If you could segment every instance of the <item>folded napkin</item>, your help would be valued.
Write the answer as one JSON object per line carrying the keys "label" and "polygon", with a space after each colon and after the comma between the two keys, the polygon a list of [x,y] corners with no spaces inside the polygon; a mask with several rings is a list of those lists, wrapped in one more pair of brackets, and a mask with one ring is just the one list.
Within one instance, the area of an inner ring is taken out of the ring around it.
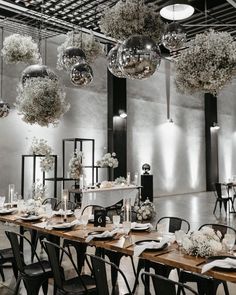
{"label": "folded napkin", "polygon": [[144,229],[148,227],[150,229],[154,228],[153,227],[151,223],[142,223],[132,222],[131,225],[131,229],[136,228],[140,229],[144,228]]}
{"label": "folded napkin", "polygon": [[85,241],[87,243],[94,239],[95,238],[108,238],[112,237],[120,231],[117,229],[110,231],[105,231],[100,234],[98,234],[92,235],[94,234],[88,235],[88,236]]}
{"label": "folded napkin", "polygon": [[231,258],[228,258],[224,259],[218,259],[204,265],[202,269],[202,273],[206,272],[211,269],[215,267],[219,267],[228,269],[231,268],[236,268],[236,259]]}
{"label": "folded napkin", "polygon": [[[60,209],[56,211],[54,209],[53,213],[52,211],[53,215],[64,215],[64,212],[66,212],[62,209]],[[67,209],[66,214],[72,214],[73,213],[72,210],[68,210]]]}
{"label": "folded napkin", "polygon": [[137,257],[141,255],[143,251],[144,252],[147,249],[158,249],[162,248],[164,244],[168,243],[169,239],[168,238],[164,238],[159,242],[152,241],[148,242],[144,242],[143,244],[137,245],[134,246],[134,256]]}

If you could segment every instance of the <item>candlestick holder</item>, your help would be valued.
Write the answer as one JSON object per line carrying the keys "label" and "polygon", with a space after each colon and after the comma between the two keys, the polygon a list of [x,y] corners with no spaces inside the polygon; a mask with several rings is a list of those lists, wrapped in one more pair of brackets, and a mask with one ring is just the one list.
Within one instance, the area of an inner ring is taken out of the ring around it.
{"label": "candlestick holder", "polygon": [[64,219],[63,219],[65,223],[67,220],[67,210],[68,196],[69,194],[68,189],[63,189],[62,192],[63,206],[64,204],[63,208],[64,206]]}
{"label": "candlestick holder", "polygon": [[126,198],[124,202],[124,221],[129,222],[131,222],[131,200],[130,198]]}

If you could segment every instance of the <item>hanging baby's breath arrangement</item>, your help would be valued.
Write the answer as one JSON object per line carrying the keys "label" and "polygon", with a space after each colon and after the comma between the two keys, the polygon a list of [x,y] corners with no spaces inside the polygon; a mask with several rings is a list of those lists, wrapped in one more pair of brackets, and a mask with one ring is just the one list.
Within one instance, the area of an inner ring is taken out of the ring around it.
{"label": "hanging baby's breath arrangement", "polygon": [[70,105],[66,102],[65,97],[66,95],[64,89],[60,85],[58,80],[52,80],[48,77],[38,77],[26,80],[25,84],[23,86],[20,82],[17,89],[18,94],[15,105],[19,113],[23,115],[23,119],[26,123],[33,124],[37,123],[41,126],[47,126],[50,124],[54,125],[58,123],[60,119],[69,109]]}
{"label": "hanging baby's breath arrangement", "polygon": [[176,76],[175,80],[178,90],[183,93],[191,93],[199,91],[205,92],[209,92],[214,94],[225,86],[225,85],[232,80],[233,72],[236,68],[236,43],[230,34],[226,32],[216,32],[211,30],[202,34],[198,34],[189,44],[187,49],[183,51],[179,57],[175,59],[176,71]]}
{"label": "hanging baby's breath arrangement", "polygon": [[22,62],[28,64],[35,64],[39,62],[40,60],[40,55],[38,47],[38,44],[34,42],[31,36],[26,36],[18,34],[12,34],[4,39],[2,51],[3,60],[8,64],[16,64]]}
{"label": "hanging baby's breath arrangement", "polygon": [[145,35],[151,38],[157,42],[161,40],[163,29],[163,25],[160,20],[159,16],[151,5],[145,5],[143,0],[125,0],[127,1],[120,0],[111,8],[106,10],[100,22],[100,28],[103,33],[117,40],[124,40],[132,35]]}
{"label": "hanging baby's breath arrangement", "polygon": [[94,62],[97,57],[103,54],[104,54],[104,45],[103,45],[98,41],[97,41],[92,33],[88,34],[84,33],[76,33],[72,31],[67,33],[65,42],[60,45],[57,49],[58,53],[57,58],[58,56],[57,63],[57,68],[60,70],[64,68],[65,68],[63,57],[64,55],[65,49],[69,47],[76,47],[82,49],[86,56],[86,60],[89,64],[90,63]]}

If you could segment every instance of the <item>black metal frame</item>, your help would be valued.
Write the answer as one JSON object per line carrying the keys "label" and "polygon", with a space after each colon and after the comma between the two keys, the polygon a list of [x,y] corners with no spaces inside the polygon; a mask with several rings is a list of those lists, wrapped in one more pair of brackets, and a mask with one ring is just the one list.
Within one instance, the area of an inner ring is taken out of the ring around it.
{"label": "black metal frame", "polygon": [[[22,155],[21,174],[21,195],[23,199],[24,197],[24,193],[25,171],[25,159],[28,158],[33,158],[33,183],[35,183],[36,177],[36,162],[37,158],[41,158],[46,156],[40,155]],[[57,155],[49,155],[52,156],[54,159],[54,178],[52,179],[56,179],[57,177]],[[54,186],[54,198],[57,198],[57,184],[55,181]],[[42,172],[43,176],[43,185],[45,185],[45,181],[49,179],[50,178],[45,178],[45,172]]]}

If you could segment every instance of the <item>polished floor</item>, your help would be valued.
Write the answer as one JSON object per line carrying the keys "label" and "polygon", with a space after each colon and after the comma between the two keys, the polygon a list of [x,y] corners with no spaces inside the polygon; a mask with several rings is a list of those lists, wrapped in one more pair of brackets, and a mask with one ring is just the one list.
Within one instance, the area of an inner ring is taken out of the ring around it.
{"label": "polished floor", "polygon": [[[221,214],[218,207],[215,215],[212,214],[215,202],[214,194],[210,192],[211,193],[198,193],[164,197],[156,198],[154,201],[156,209],[156,216],[153,222],[155,224],[156,221],[163,216],[178,216],[184,218],[190,222],[192,231],[196,229],[202,224],[207,223],[221,223],[229,225],[236,228],[236,214],[225,214],[223,208]],[[0,295],[12,295],[15,283],[11,268],[5,268],[6,282],[2,283],[0,281]],[[122,258],[121,268],[124,270],[130,284],[133,285],[134,278],[129,258]],[[9,227],[13,230],[19,230],[14,226],[5,225],[1,224],[0,229],[0,247],[3,248],[9,246],[7,239],[4,234],[4,230]],[[235,285],[229,283],[230,294],[232,295],[236,294]],[[140,284],[136,294],[143,295],[144,293],[142,284]],[[225,294],[220,286],[218,291],[218,295]],[[22,285],[20,294],[24,295],[26,294],[23,286]],[[52,295],[52,285],[50,285],[48,294]],[[174,279],[177,277],[174,271],[170,276]],[[120,285],[120,291],[123,288]],[[122,290],[119,294],[123,294]],[[194,287],[196,286],[192,285],[190,286]]]}

